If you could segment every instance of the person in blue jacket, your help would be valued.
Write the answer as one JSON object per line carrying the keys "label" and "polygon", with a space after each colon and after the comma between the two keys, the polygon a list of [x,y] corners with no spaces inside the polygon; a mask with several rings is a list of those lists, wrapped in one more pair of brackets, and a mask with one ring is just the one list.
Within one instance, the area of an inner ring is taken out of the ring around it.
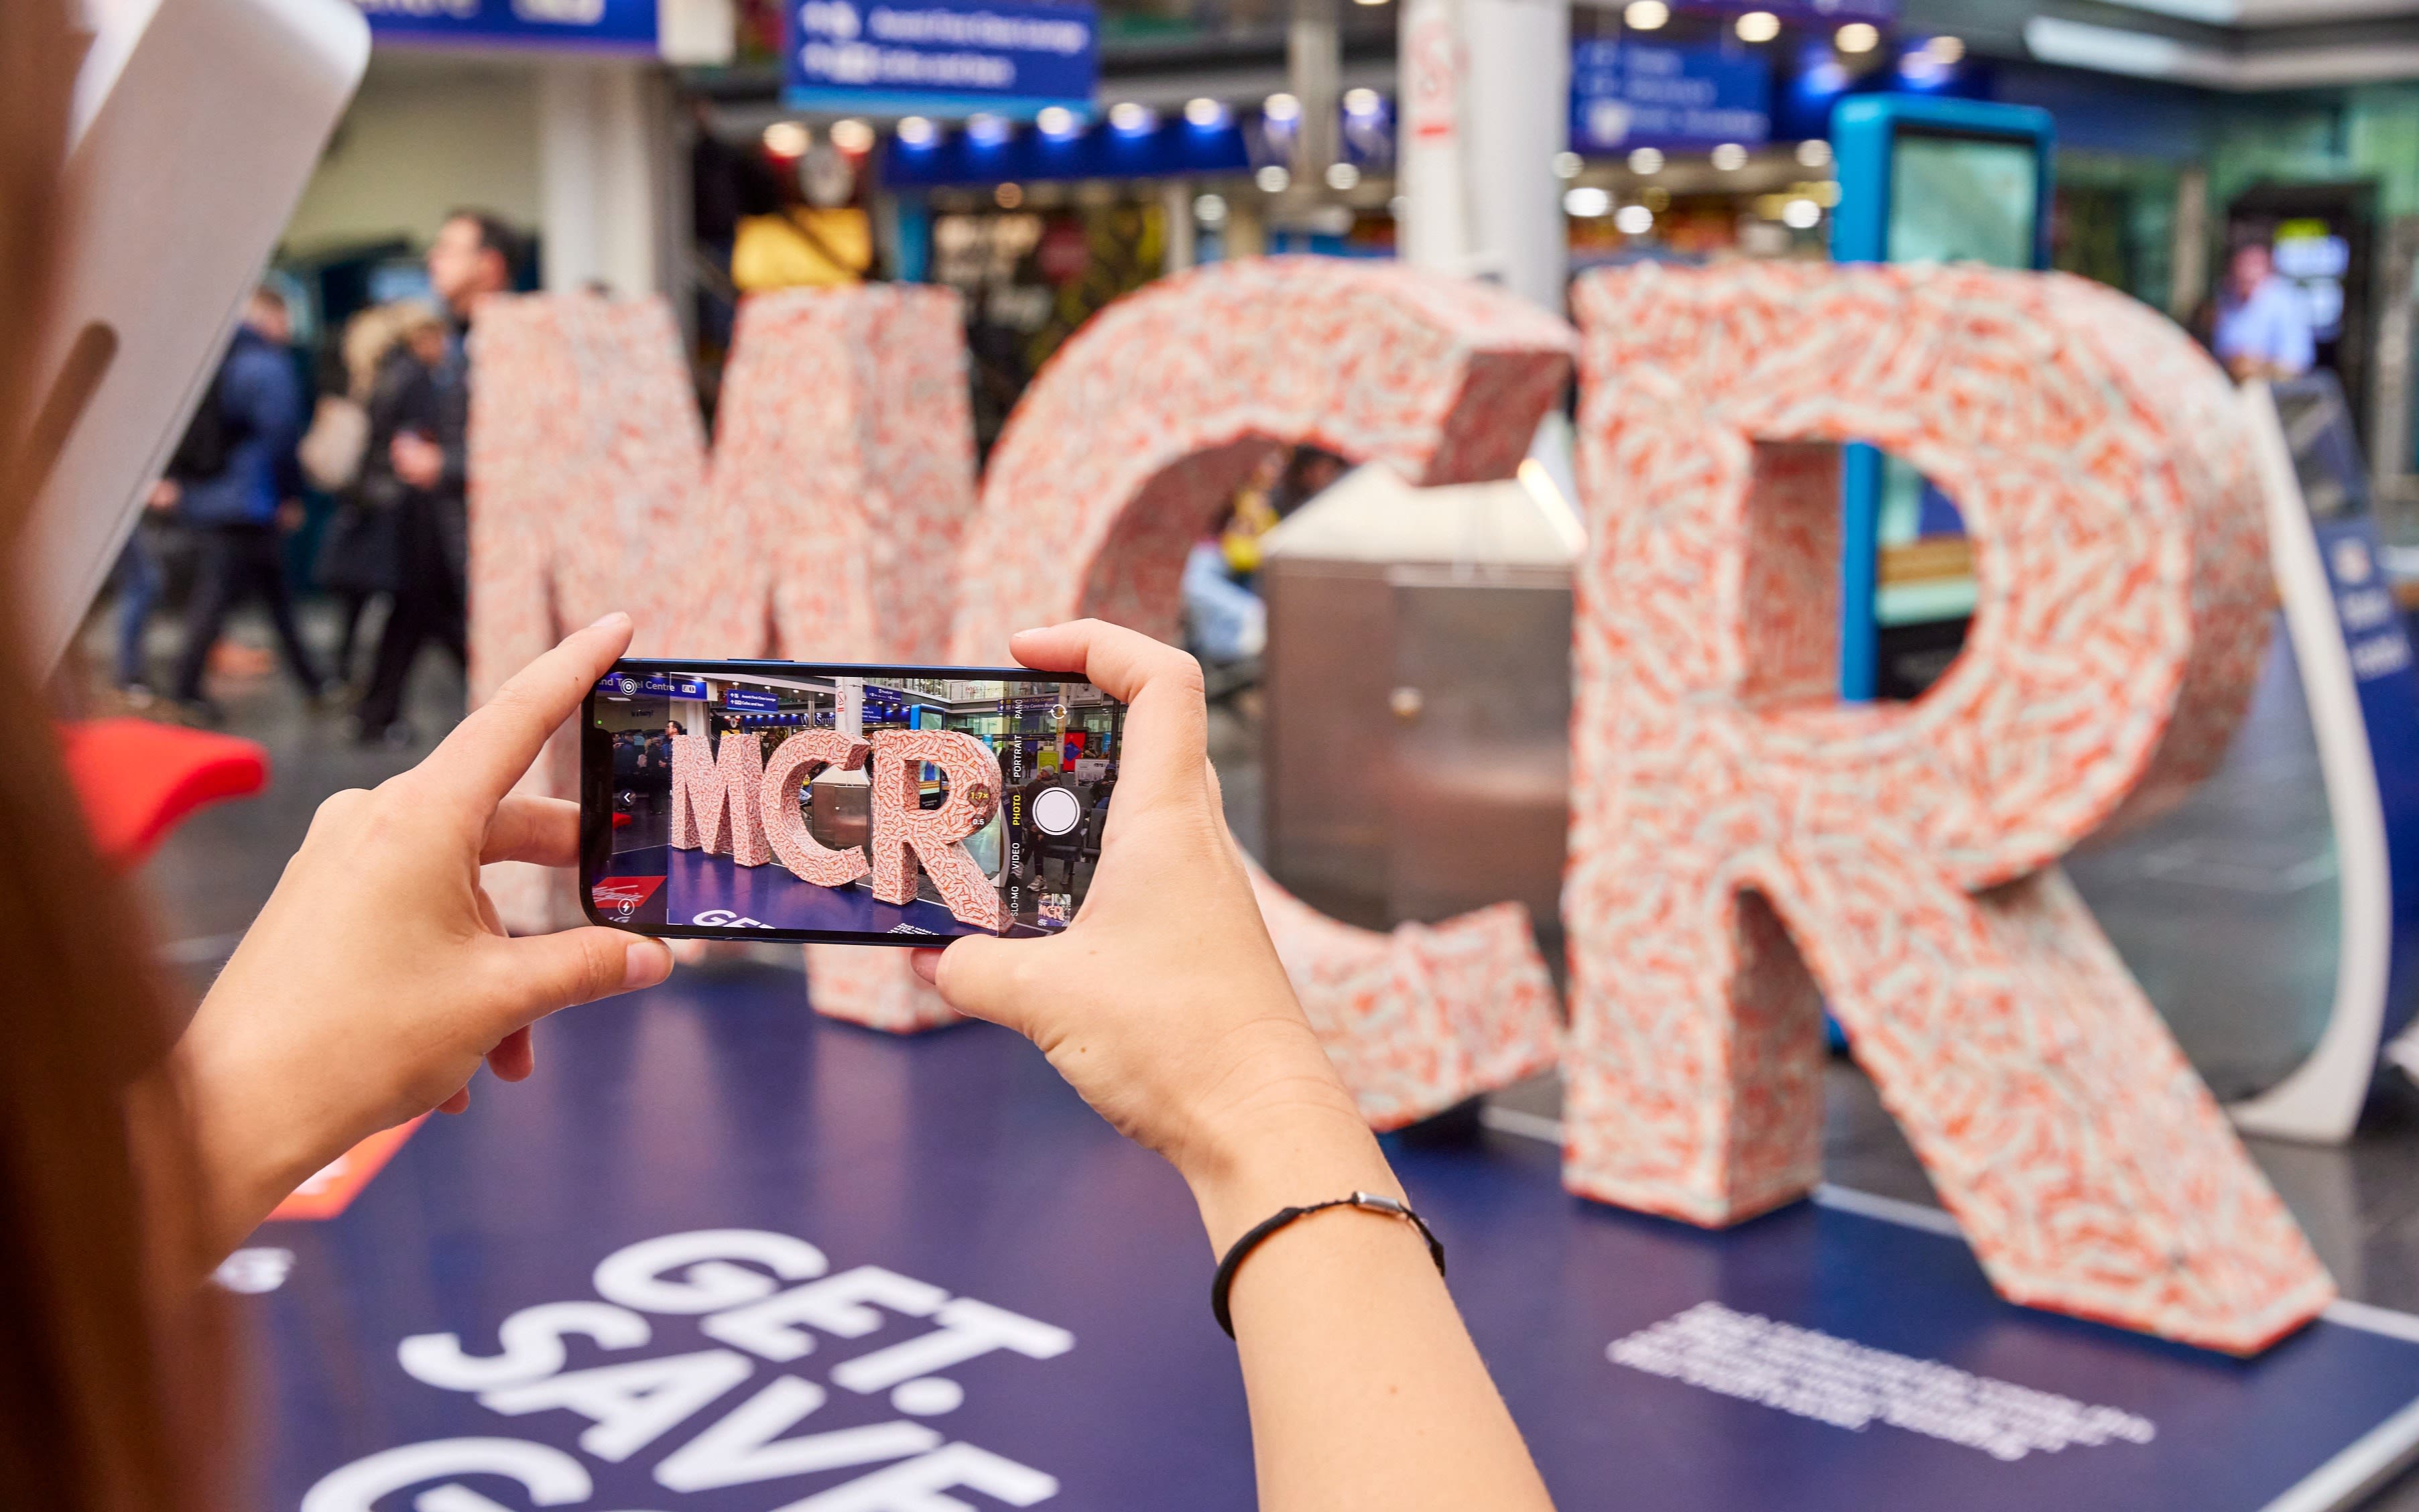
{"label": "person in blue jacket", "polygon": [[202,475],[172,476],[176,512],[195,536],[198,566],[173,695],[191,716],[207,722],[219,723],[223,713],[203,692],[203,673],[231,609],[254,594],[267,604],[286,667],[313,702],[322,697],[327,686],[300,638],[278,550],[282,505],[299,499],[302,486],[296,449],[306,424],[305,393],[285,347],[292,326],[283,297],[266,285],[254,292],[204,402],[197,426],[217,428],[213,444],[200,449],[216,467]]}

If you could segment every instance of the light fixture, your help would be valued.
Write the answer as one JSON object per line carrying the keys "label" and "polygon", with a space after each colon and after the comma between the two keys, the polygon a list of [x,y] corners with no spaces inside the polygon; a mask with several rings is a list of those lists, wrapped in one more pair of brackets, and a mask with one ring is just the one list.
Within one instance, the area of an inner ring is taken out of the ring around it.
{"label": "light fixture", "polygon": [[1552,171],[1557,177],[1565,180],[1575,178],[1584,168],[1584,160],[1577,152],[1565,150],[1556,154],[1552,160]]}
{"label": "light fixture", "polygon": [[1748,155],[1744,147],[1735,143],[1723,143],[1714,147],[1710,154],[1710,161],[1716,169],[1723,171],[1735,171],[1745,165]]}
{"label": "light fixture", "polygon": [[1594,186],[1576,186],[1565,191],[1563,196],[1563,205],[1566,214],[1576,218],[1590,219],[1601,217],[1612,209],[1611,195],[1606,189]]}
{"label": "light fixture", "polygon": [[1640,31],[1660,30],[1670,20],[1670,8],[1665,0],[1629,0],[1623,12],[1624,24],[1630,29]]}
{"label": "light fixture", "polygon": [[1188,122],[1195,128],[1211,129],[1225,124],[1228,115],[1223,103],[1210,97],[1196,97],[1187,101],[1183,115]]}
{"label": "light fixture", "polygon": [[1255,176],[1255,181],[1257,187],[1266,193],[1276,193],[1285,192],[1290,185],[1290,175],[1283,165],[1270,164],[1259,169]]}
{"label": "light fixture", "polygon": [[1156,114],[1142,104],[1132,101],[1121,101],[1112,107],[1109,113],[1110,123],[1115,131],[1132,136],[1150,131],[1157,124]]}
{"label": "light fixture", "polygon": [[1356,165],[1347,162],[1338,162],[1330,164],[1325,170],[1324,177],[1327,183],[1332,189],[1341,192],[1349,190],[1357,186],[1361,180],[1361,174]]}
{"label": "light fixture", "polygon": [[1228,205],[1224,197],[1214,193],[1207,193],[1197,196],[1193,203],[1194,218],[1202,225],[1214,226],[1224,224],[1228,216]]}
{"label": "light fixture", "polygon": [[1773,12],[1763,10],[1752,10],[1741,14],[1734,23],[1734,32],[1741,40],[1751,43],[1768,42],[1778,37],[1781,29],[1780,20]]}
{"label": "light fixture", "polygon": [[919,116],[910,116],[901,118],[896,125],[896,134],[899,141],[906,147],[918,148],[931,146],[936,138],[936,130],[932,122]]}
{"label": "light fixture", "polygon": [[1641,147],[1632,150],[1627,159],[1627,165],[1632,173],[1641,176],[1649,176],[1659,172],[1665,164],[1665,154],[1654,147]]}
{"label": "light fixture", "polygon": [[1944,66],[1954,66],[1965,56],[1966,48],[1962,39],[1953,36],[1934,36],[1926,42],[1923,51]]}
{"label": "light fixture", "polygon": [[1870,23],[1853,22],[1841,26],[1835,33],[1833,40],[1836,50],[1844,54],[1861,54],[1872,51],[1879,42],[1879,30]]}
{"label": "light fixture", "polygon": [[1011,133],[1010,125],[1004,117],[987,114],[977,114],[969,117],[966,123],[967,138],[975,144],[988,147],[1006,144]]}
{"label": "light fixture", "polygon": [[995,187],[994,196],[995,203],[1002,208],[1012,209],[1017,208],[1023,203],[1025,195],[1021,186],[1014,182],[1003,182]]}
{"label": "light fixture", "polygon": [[1300,101],[1292,95],[1286,93],[1276,93],[1267,97],[1263,102],[1262,111],[1264,117],[1271,122],[1288,123],[1298,120],[1301,113]]}
{"label": "light fixture", "polygon": [[1626,236],[1644,236],[1653,229],[1655,215],[1644,204],[1629,204],[1622,207],[1613,217],[1615,228]]}
{"label": "light fixture", "polygon": [[803,156],[812,146],[811,132],[803,123],[780,119],[766,126],[763,132],[763,145],[768,153],[780,158],[797,158]]}
{"label": "light fixture", "polygon": [[1935,88],[1947,81],[1951,70],[1927,53],[1918,49],[1902,54],[1897,66],[1898,76],[1909,86],[1923,89]]}
{"label": "light fixture", "polygon": [[1796,160],[1801,165],[1810,168],[1818,168],[1827,165],[1832,160],[1832,150],[1827,140],[1817,138],[1800,141],[1795,149]]}
{"label": "light fixture", "polygon": [[1044,136],[1062,140],[1078,134],[1079,124],[1073,113],[1065,107],[1048,106],[1039,112],[1036,117],[1036,126]]}
{"label": "light fixture", "polygon": [[1389,199],[1388,208],[1390,215],[1398,222],[1403,220],[1410,214],[1410,201],[1407,195],[1397,194]]}
{"label": "light fixture", "polygon": [[828,134],[832,144],[842,151],[853,155],[861,154],[871,149],[875,140],[875,133],[871,126],[864,120],[852,117],[834,122],[829,129]]}
{"label": "light fixture", "polygon": [[1357,87],[1346,92],[1342,98],[1343,108],[1348,115],[1364,117],[1378,116],[1382,108],[1382,99],[1374,88]]}
{"label": "light fixture", "polygon": [[1814,200],[1806,198],[1790,199],[1783,207],[1780,218],[1783,224],[1795,229],[1803,230],[1813,228],[1821,221],[1822,208]]}

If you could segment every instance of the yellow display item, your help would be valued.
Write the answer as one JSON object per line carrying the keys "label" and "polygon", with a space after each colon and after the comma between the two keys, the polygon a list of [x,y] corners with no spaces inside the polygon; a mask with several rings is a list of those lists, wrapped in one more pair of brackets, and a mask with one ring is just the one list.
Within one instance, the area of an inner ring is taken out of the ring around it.
{"label": "yellow display item", "polygon": [[740,222],[732,256],[732,280],[740,292],[751,294],[791,287],[829,287],[861,284],[873,262],[871,224],[865,210],[849,208],[824,209],[792,207],[779,213],[747,217]]}

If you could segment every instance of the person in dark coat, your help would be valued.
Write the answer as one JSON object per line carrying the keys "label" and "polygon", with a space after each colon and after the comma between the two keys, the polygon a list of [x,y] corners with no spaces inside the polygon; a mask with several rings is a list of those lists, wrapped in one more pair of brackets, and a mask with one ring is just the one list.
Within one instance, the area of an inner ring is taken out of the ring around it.
{"label": "person in dark coat", "polygon": [[431,375],[432,409],[429,424],[398,428],[381,453],[401,483],[409,488],[402,517],[401,582],[379,645],[371,685],[357,712],[360,738],[366,743],[405,744],[410,735],[399,717],[410,671],[422,647],[433,640],[466,663],[467,470],[469,365],[464,339],[478,304],[514,287],[523,241],[498,219],[480,212],[456,212],[443,224],[427,256],[431,285],[444,301],[454,324]]}
{"label": "person in dark coat", "polygon": [[315,702],[326,688],[300,638],[278,551],[281,507],[300,496],[301,475],[295,451],[304,425],[304,394],[285,346],[290,332],[290,316],[281,295],[265,286],[255,291],[204,403],[222,430],[216,470],[207,476],[177,477],[176,508],[199,539],[198,571],[174,695],[190,715],[204,722],[220,722],[221,711],[202,694],[203,673],[230,610],[247,596],[265,599],[287,669]]}
{"label": "person in dark coat", "polygon": [[316,580],[337,600],[341,636],[334,664],[339,680],[351,681],[361,623],[372,599],[394,594],[403,587],[402,528],[408,488],[394,475],[390,454],[393,438],[408,427],[433,428],[436,421],[432,371],[444,353],[444,325],[431,308],[401,301],[360,312],[348,324],[344,341],[348,399],[362,413],[363,440],[355,474],[338,493],[337,509],[323,538],[315,569]]}

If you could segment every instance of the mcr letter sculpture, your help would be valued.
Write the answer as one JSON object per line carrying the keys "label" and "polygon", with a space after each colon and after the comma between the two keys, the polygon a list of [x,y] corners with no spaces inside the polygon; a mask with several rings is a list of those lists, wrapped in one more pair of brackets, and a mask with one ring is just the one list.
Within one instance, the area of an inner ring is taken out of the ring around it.
{"label": "mcr letter sculpture", "polygon": [[[871,871],[873,897],[897,905],[916,901],[918,863],[953,916],[962,922],[998,932],[1009,923],[1004,903],[963,844],[997,813],[1002,779],[996,758],[981,741],[957,731],[883,731],[869,745],[834,731],[805,731],[783,739],[767,764],[756,736],[740,731],[723,736],[717,756],[707,734],[673,733],[670,842],[674,847],[730,855],[736,865],[757,867],[778,860],[801,880],[826,887],[846,887]],[[834,851],[812,838],[800,801],[801,788],[820,766],[859,767],[870,749],[874,773],[870,803],[871,862],[855,848]],[[926,763],[940,767],[949,786],[940,809],[921,810],[919,776]]]}
{"label": "mcr letter sculpture", "polygon": [[[1821,1007],[1827,1001],[2003,1296],[2223,1350],[2254,1352],[2316,1314],[2334,1286],[2056,864],[2080,840],[2154,811],[2211,771],[2246,701],[2268,616],[2260,508],[2226,381],[2169,323],[2125,298],[2062,276],[1764,265],[1690,273],[1644,269],[1581,281],[1581,478],[1592,531],[1577,580],[1573,824],[1564,904],[1573,969],[1566,1049],[1545,971],[1517,904],[1382,934],[1337,924],[1257,877],[1263,912],[1309,1016],[1373,1125],[1404,1124],[1563,1058],[1568,1187],[1595,1199],[1717,1226],[1799,1198],[1819,1178]],[[1004,434],[976,508],[953,308],[914,292],[828,291],[750,301],[733,355],[710,485],[667,319],[568,301],[516,301],[482,316],[473,465],[473,684],[490,688],[570,624],[628,602],[655,647],[696,655],[836,657],[1001,661],[1009,630],[1086,612],[1168,634],[1184,549],[1258,456],[1307,441],[1431,484],[1507,474],[1565,376],[1570,329],[1496,292],[1408,269],[1273,257],[1168,278],[1104,311],[1040,376]],[[998,772],[967,750],[885,746],[798,735],[763,763],[752,739],[676,750],[675,834],[818,882],[904,895],[919,864],[963,918],[999,905],[966,894],[962,841],[998,800]],[[1853,438],[1895,451],[1958,500],[1975,538],[1980,606],[1963,656],[1921,700],[1890,707],[1837,704],[1838,443]],[[895,955],[816,947],[809,980],[818,1010],[896,1030],[948,1021]],[[807,830],[798,791],[815,768],[873,766],[873,856],[822,847]],[[911,797],[920,763],[948,772],[950,800],[928,814]]]}
{"label": "mcr letter sculpture", "polygon": [[[2270,609],[2260,506],[2227,383],[2174,326],[2126,298],[2074,278],[1985,271],[1754,265],[1692,274],[1645,270],[1582,281],[1582,471],[1592,532],[1578,583],[1574,825],[1564,907],[1571,941],[1573,1040],[1565,1065],[1566,1185],[1586,1196],[1709,1225],[1730,1224],[1804,1195],[1820,1176],[1822,1000],[1833,1011],[2002,1296],[2216,1349],[2249,1353],[2301,1325],[2334,1297],[2333,1282],[2055,862],[2086,835],[2170,800],[2211,768],[2249,694]],[[1854,437],[1897,452],[1958,500],[1975,539],[1980,599],[1964,655],[1912,705],[1840,707],[1832,695],[1840,534],[1831,444]]]}

